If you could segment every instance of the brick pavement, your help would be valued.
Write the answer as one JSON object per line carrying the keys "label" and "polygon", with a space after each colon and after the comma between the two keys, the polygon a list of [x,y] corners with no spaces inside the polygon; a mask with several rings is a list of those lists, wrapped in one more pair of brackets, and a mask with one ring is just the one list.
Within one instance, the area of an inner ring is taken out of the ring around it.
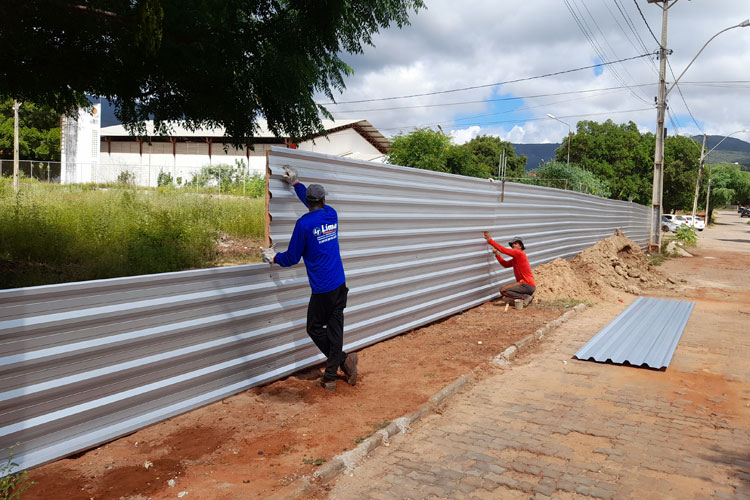
{"label": "brick pavement", "polygon": [[[499,370],[450,401],[440,414],[431,415],[419,422],[411,432],[374,451],[351,475],[340,478],[328,494],[331,499],[410,499],[441,498],[492,499],[652,498],[667,499],[750,498],[750,338],[743,314],[750,314],[750,293],[738,269],[750,270],[750,255],[739,253],[701,261],[699,254],[686,270],[685,259],[667,262],[664,267],[674,275],[683,275],[698,286],[685,292],[685,299],[697,302],[669,369],[660,371],[573,360],[571,355],[628,305],[595,305],[548,335],[531,353],[524,354],[509,368]],[[727,258],[740,268],[727,269]]]}

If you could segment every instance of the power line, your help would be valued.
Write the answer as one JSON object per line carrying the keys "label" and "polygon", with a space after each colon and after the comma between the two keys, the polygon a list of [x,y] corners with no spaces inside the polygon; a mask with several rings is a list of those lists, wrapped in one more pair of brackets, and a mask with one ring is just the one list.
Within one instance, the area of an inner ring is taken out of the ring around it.
{"label": "power line", "polygon": [[[687,103],[685,98],[679,86],[680,85],[675,85],[683,103],[689,115],[698,129],[703,133],[703,129],[702,128],[695,118]],[[655,41],[661,46],[661,44],[656,37],[654,33],[646,19],[636,0],[633,0],[645,24]],[[676,77],[670,63],[668,59],[666,60],[673,78],[676,80]],[[671,114],[670,117],[671,120]]]}
{"label": "power line", "polygon": [[661,43],[656,36],[647,21],[640,7],[637,2],[637,0],[633,0],[641,17],[646,25],[649,31],[659,47],[662,48]]}
{"label": "power line", "polygon": [[[601,61],[608,62],[608,58],[604,49],[597,41],[592,28],[590,27],[586,18],[575,0],[564,0],[564,2],[579,28]],[[609,45],[607,40],[595,19],[586,5],[585,0],[581,0],[584,8],[605,41]],[[627,87],[625,80],[613,66],[608,67],[613,75],[622,85]],[[631,95],[642,102],[648,104],[648,101],[644,99],[633,91],[629,89]],[[610,49],[614,51],[610,44]]]}
{"label": "power line", "polygon": [[[558,118],[582,118],[596,116],[636,112],[647,111],[653,111],[652,107],[644,108],[603,112],[599,113],[594,113],[562,116],[558,116]],[[425,127],[454,122],[454,120],[445,120],[445,121],[416,125],[407,125],[396,127],[378,129],[382,131],[391,130],[402,130],[408,128]],[[481,125],[492,125],[510,123],[521,123],[533,121],[549,120],[545,117],[543,118],[533,118],[509,120],[483,123]]]}
{"label": "power line", "polygon": [[592,65],[566,70],[528,77],[488,84],[465,87],[433,92],[380,98],[347,101],[319,103],[321,105],[336,105],[383,101],[438,95],[457,92],[497,86],[550,77],[594,68],[651,56],[651,54],[643,54],[626,58],[615,61],[603,62]]}
{"label": "power line", "polygon": [[[524,96],[515,96],[480,100],[456,102],[428,104],[423,105],[395,106],[383,108],[369,108],[340,110],[332,111],[333,114],[357,113],[379,111],[389,111],[405,109],[417,109],[443,107],[483,103],[500,102],[547,97],[551,97],[583,93],[604,92],[598,95],[606,95],[607,91],[623,90],[627,87],[609,87],[598,89],[586,89],[582,90],[530,95]],[[636,86],[649,86],[654,84],[641,84]]]}

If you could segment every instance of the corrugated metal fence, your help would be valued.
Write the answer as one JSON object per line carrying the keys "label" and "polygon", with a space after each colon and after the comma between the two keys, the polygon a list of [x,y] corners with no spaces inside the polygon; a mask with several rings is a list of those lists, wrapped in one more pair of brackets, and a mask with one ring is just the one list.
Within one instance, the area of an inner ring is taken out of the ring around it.
{"label": "corrugated metal fence", "polygon": [[[58,458],[315,364],[323,359],[304,331],[309,289],[303,265],[285,269],[259,264],[0,291],[0,448],[16,444],[15,460],[23,469]],[[281,179],[283,164],[298,168],[302,181],[324,183],[329,194],[327,200],[339,213],[341,246],[350,294],[346,317],[346,349],[359,348],[481,303],[496,296],[498,285],[512,279],[512,274],[497,265],[481,235],[488,229],[500,243],[515,235],[523,236],[532,265],[575,254],[620,228],[642,246],[648,243],[648,208],[566,191],[508,183],[504,187],[499,183],[373,163],[366,163],[285,149],[274,149],[269,156],[271,237],[284,250],[295,221],[306,210]]]}

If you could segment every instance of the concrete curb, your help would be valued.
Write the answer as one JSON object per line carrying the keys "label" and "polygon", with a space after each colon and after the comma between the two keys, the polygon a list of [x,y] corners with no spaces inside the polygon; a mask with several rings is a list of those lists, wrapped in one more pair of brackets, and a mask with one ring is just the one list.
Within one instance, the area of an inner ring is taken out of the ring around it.
{"label": "concrete curb", "polygon": [[[381,445],[388,446],[390,437],[399,434],[405,434],[411,425],[430,412],[441,413],[440,408],[449,399],[475,380],[474,373],[469,373],[461,376],[432,396],[424,406],[412,414],[396,419],[387,426],[359,444],[355,449],[337,455],[330,461],[320,466],[311,478],[303,476],[293,483],[275,494],[272,498],[287,500],[292,500],[313,492],[314,483],[327,483],[342,473],[351,473],[359,462],[363,460],[368,454]],[[542,339],[546,333],[558,327],[579,312],[586,308],[586,304],[579,304],[556,319],[510,346],[489,362],[494,365],[507,366],[519,350],[534,340]]]}
{"label": "concrete curb", "polygon": [[587,307],[586,304],[578,304],[570,310],[565,313],[558,318],[546,324],[546,325],[506,348],[503,352],[494,358],[490,363],[497,366],[508,366],[513,358],[517,355],[518,351],[534,340],[540,340],[550,331],[558,327],[567,321],[573,316]]}

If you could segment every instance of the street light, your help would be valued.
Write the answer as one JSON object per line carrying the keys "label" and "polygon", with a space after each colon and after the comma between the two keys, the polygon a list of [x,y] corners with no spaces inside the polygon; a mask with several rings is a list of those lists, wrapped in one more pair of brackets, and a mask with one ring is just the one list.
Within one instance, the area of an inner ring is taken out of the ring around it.
{"label": "street light", "polygon": [[568,139],[568,150],[567,161],[568,167],[570,164],[570,152],[571,132],[571,128],[569,124],[561,120],[555,116],[551,114],[548,113],[547,116],[566,125],[567,126],[569,130]]}
{"label": "street light", "polygon": [[659,53],[660,64],[659,81],[659,91],[657,103],[657,122],[654,161],[654,168],[652,198],[652,210],[651,231],[649,248],[657,247],[661,249],[661,218],[663,191],[664,144],[664,127],[666,111],[666,99],[668,95],[688,69],[711,41],[723,32],[736,28],[750,26],[750,19],[724,29],[712,36],[703,46],[669,88],[666,87],[667,25],[667,11],[675,2],[670,5],[668,0],[648,0],[649,3],[662,3],[663,16],[662,25],[662,35]]}
{"label": "street light", "polygon": [[[712,152],[725,140],[731,136],[740,133],[750,133],[749,129],[743,129],[730,133],[723,138],[710,150],[704,154],[705,148],[705,141],[706,137],[704,133],[704,140],[701,149],[701,156],[699,162],[699,170],[696,182],[696,186],[692,214],[692,219],[694,227],[697,208],[697,200],[699,192],[699,186],[704,163],[707,156]],[[706,224],[708,224],[708,197],[710,190],[707,192],[706,209]],[[710,185],[710,177],[709,179],[709,187]]]}

